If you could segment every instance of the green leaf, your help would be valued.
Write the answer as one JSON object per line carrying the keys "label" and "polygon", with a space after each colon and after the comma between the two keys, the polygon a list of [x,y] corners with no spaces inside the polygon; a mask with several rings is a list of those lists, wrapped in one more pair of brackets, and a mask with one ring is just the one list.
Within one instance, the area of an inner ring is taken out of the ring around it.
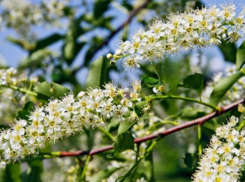
{"label": "green leaf", "polygon": [[155,78],[146,76],[147,75],[144,75],[141,80],[142,80],[142,82],[148,86],[150,88],[155,86],[159,84],[159,80]]}
{"label": "green leaf", "polygon": [[104,180],[102,179],[105,179],[109,177],[115,172],[120,169],[122,168],[113,167],[113,168],[106,169],[102,171],[101,171],[92,178],[91,182],[100,182]]}
{"label": "green leaf", "polygon": [[210,100],[209,103],[214,105],[218,105],[218,104],[221,100],[223,97],[227,92],[233,85],[233,84],[237,82],[239,78],[240,78],[244,75],[240,72],[238,72],[234,74],[229,76],[222,79],[216,84],[212,93],[211,94]]}
{"label": "green leaf", "polygon": [[106,12],[109,7],[109,5],[111,2],[111,0],[101,1],[102,0],[98,0],[94,3],[94,7],[93,14],[95,19],[101,18],[101,16],[102,16],[104,12]]}
{"label": "green leaf", "polygon": [[236,55],[237,49],[235,43],[225,42],[223,41],[219,46],[219,48],[223,55],[225,60],[226,60],[230,62],[235,63],[236,61]]}
{"label": "green leaf", "polygon": [[21,182],[20,173],[21,172],[20,168],[20,164],[16,164],[12,165],[7,165],[5,169],[0,169],[0,182]]}
{"label": "green leaf", "polygon": [[79,43],[77,40],[79,36],[85,32],[85,30],[80,27],[80,24],[83,19],[83,16],[81,16],[76,19],[71,20],[71,22],[66,33],[65,38],[64,44],[62,50],[63,48],[63,56],[65,60],[68,65],[72,64],[72,63],[81,49],[82,49],[85,44],[83,43]]}
{"label": "green leaf", "polygon": [[181,118],[185,119],[189,119],[189,120],[198,118],[199,117],[203,116],[207,113],[206,112],[198,110],[194,108],[184,108],[181,113]]}
{"label": "green leaf", "polygon": [[104,56],[102,57],[101,57],[96,60],[91,64],[87,79],[86,84],[86,88],[95,87],[100,87],[106,82],[109,80],[108,77],[109,60]]}
{"label": "green leaf", "polygon": [[18,112],[18,117],[17,115],[18,118],[28,120],[28,117],[30,113],[34,107],[34,103],[31,101],[27,101],[29,102],[25,103],[24,107],[20,110]]}
{"label": "green leaf", "polygon": [[194,73],[196,74],[190,75],[188,76],[184,79],[182,84],[178,84],[178,87],[182,87],[192,89],[194,90],[200,95],[202,91],[204,85],[203,78],[204,78],[202,74],[198,73]]}
{"label": "green leaf", "polygon": [[23,49],[28,50],[33,50],[31,49],[35,48],[35,44],[34,43],[30,43],[23,39],[17,39],[13,37],[7,37],[7,40]]}
{"label": "green leaf", "polygon": [[122,121],[119,126],[118,131],[118,135],[123,133],[129,130],[137,121],[124,120],[126,121]]}
{"label": "green leaf", "polygon": [[127,131],[127,132],[122,133],[118,135],[117,136],[115,140],[114,147],[115,153],[117,154],[124,151],[129,149],[133,150],[134,148],[134,138],[131,133]]}
{"label": "green leaf", "polygon": [[37,41],[34,49],[30,51],[32,52],[37,51],[37,50],[42,49],[62,39],[63,37],[63,36],[57,33],[53,33],[55,34],[52,34],[44,38]]}
{"label": "green leaf", "polygon": [[34,160],[36,161],[32,161],[28,162],[29,166],[29,168],[25,172],[21,174],[21,177],[22,181],[29,182],[42,182],[41,176],[43,171],[42,160]]}
{"label": "green leaf", "polygon": [[192,168],[193,166],[193,155],[189,153],[186,153],[184,158],[184,162],[187,167]]}
{"label": "green leaf", "polygon": [[37,84],[34,88],[34,89],[37,93],[38,94],[37,98],[42,101],[47,101],[48,98],[59,98],[63,96],[70,91],[70,90],[63,86],[52,82],[53,83],[51,83],[46,82],[48,81]]}
{"label": "green leaf", "polygon": [[245,40],[238,49],[236,55],[236,67],[237,69],[241,69],[245,62]]}
{"label": "green leaf", "polygon": [[166,79],[164,78],[165,76],[166,71],[165,73],[164,69],[164,66],[162,62],[160,64],[159,62],[156,66],[156,71],[155,71],[161,83],[162,82]]}

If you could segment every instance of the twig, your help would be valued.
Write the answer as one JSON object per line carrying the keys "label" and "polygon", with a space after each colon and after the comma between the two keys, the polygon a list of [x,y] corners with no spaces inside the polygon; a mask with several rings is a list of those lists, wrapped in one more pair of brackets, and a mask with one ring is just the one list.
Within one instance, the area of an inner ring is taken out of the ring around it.
{"label": "twig", "polygon": [[[224,107],[221,107],[219,111],[216,111],[204,116],[194,120],[187,122],[183,123],[179,125],[166,130],[159,133],[154,134],[140,138],[134,140],[135,145],[136,144],[139,144],[146,141],[154,139],[160,136],[161,137],[163,137],[192,126],[197,125],[202,125],[206,122],[220,115],[229,111],[238,106],[238,104],[243,104],[245,103],[245,99],[241,99],[236,102],[233,103]],[[113,146],[111,145],[98,149],[94,149],[89,151],[82,151],[64,152],[60,152],[58,157],[70,157],[88,155],[93,156],[93,155],[101,153],[113,149]]]}

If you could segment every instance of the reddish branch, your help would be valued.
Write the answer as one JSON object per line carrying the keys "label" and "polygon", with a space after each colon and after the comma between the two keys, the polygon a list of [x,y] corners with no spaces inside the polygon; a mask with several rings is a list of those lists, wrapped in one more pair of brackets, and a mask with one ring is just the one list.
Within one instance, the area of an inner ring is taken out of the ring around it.
{"label": "reddish branch", "polygon": [[[137,144],[148,141],[154,139],[158,137],[163,137],[192,126],[197,125],[202,125],[206,122],[213,118],[214,118],[235,108],[239,105],[237,104],[243,104],[245,103],[245,99],[242,99],[238,101],[224,107],[220,107],[222,108],[218,111],[213,112],[207,115],[191,121],[183,123],[179,125],[166,130],[159,133],[154,134],[140,138],[135,139],[133,143]],[[91,155],[91,156],[113,149],[113,146],[111,145],[98,149],[94,149],[90,151],[84,151],[64,152],[60,152],[59,158],[60,157],[79,156],[87,155]]]}

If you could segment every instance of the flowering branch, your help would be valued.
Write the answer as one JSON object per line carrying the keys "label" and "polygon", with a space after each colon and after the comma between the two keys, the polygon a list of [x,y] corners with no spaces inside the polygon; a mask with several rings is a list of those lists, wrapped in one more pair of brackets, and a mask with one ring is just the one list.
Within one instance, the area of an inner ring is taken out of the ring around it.
{"label": "flowering branch", "polygon": [[209,8],[204,8],[202,9],[169,16],[167,23],[160,20],[161,21],[156,21],[151,25],[147,31],[141,30],[134,34],[131,39],[121,43],[116,51],[114,55],[108,53],[107,57],[115,62],[122,58],[123,58],[123,66],[127,69],[132,69],[139,68],[142,63],[146,61],[152,62],[163,58],[169,55],[175,55],[180,52],[186,51],[191,49],[205,47],[209,47],[214,45],[218,45],[223,41],[235,42],[244,37],[244,17],[245,11],[244,9],[236,16],[236,6],[233,4],[226,4],[219,7],[214,5]]}
{"label": "flowering branch", "polygon": [[[227,106],[221,107],[219,111],[216,111],[204,116],[194,120],[187,122],[171,128],[164,131],[147,136],[140,138],[135,139],[133,143],[138,144],[150,140],[154,139],[158,137],[163,137],[192,126],[197,125],[202,125],[206,122],[213,118],[214,118],[235,108],[240,104],[241,104],[245,103],[245,99],[241,99]],[[53,155],[54,153],[53,157],[70,157],[88,155],[93,156],[93,155],[101,153],[113,149],[113,146],[111,145],[98,149],[94,149],[89,151],[82,151],[64,152],[66,151],[60,152],[54,152]]]}

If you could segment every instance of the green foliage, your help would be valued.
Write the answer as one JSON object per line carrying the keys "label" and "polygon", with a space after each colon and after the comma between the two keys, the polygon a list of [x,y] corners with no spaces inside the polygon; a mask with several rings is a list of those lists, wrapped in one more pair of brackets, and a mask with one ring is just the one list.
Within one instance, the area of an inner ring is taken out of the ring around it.
{"label": "green foliage", "polygon": [[116,156],[117,154],[129,149],[134,150],[134,137],[133,137],[131,132],[128,131],[117,135],[116,140],[115,138],[114,149]]}
{"label": "green foliage", "polygon": [[197,153],[192,154],[190,153],[186,153],[184,157],[184,162],[187,167],[193,169],[196,167],[198,158]]}
{"label": "green foliage", "polygon": [[37,41],[36,42],[34,47],[31,51],[31,53],[32,53],[38,50],[45,48],[58,41],[62,39],[63,37],[63,36],[57,33],[53,33],[55,34],[52,34],[44,38]]}
{"label": "green foliage", "polygon": [[18,111],[18,117],[17,115],[18,118],[28,120],[29,118],[28,117],[30,113],[33,109],[34,107],[34,103],[31,101],[27,101],[29,102],[26,102],[22,109]]}
{"label": "green foliage", "polygon": [[100,182],[104,179],[108,178],[109,177],[115,172],[120,169],[122,168],[113,167],[113,168],[106,169],[102,171],[101,171],[97,174],[95,175],[91,181],[92,182]]}
{"label": "green foliage", "polygon": [[235,43],[232,43],[223,41],[219,46],[219,48],[221,52],[223,55],[224,59],[230,62],[235,63],[236,61],[236,55],[237,49]]}
{"label": "green foliage", "polygon": [[142,77],[142,80],[143,84],[144,84],[148,87],[150,88],[155,86],[159,84],[159,80],[155,78],[151,77],[149,77],[145,75],[145,76]]}
{"label": "green foliage", "polygon": [[245,40],[238,49],[236,53],[236,67],[237,69],[241,69],[245,62]]}
{"label": "green foliage", "polygon": [[103,56],[94,61],[91,65],[89,71],[86,83],[86,88],[95,87],[100,87],[106,83],[110,79],[108,78],[109,60],[104,56]]}
{"label": "green foliage", "polygon": [[100,0],[96,0],[94,6],[93,14],[95,19],[96,19],[100,18],[103,14],[104,13],[106,12],[108,8],[110,3],[111,3],[111,0],[102,1]]}
{"label": "green foliage", "polygon": [[21,174],[21,178],[23,182],[42,182],[41,175],[43,171],[43,169],[42,160],[34,160],[36,161],[32,161],[28,162],[29,168],[25,172]]}
{"label": "green foliage", "polygon": [[203,89],[204,83],[203,79],[204,79],[203,75],[199,73],[194,73],[196,74],[190,75],[188,76],[184,79],[182,84],[178,84],[179,87],[182,87],[192,89],[196,91],[200,96]]}
{"label": "green foliage", "polygon": [[70,91],[69,90],[69,89],[61,85],[54,83],[49,83],[47,82],[48,81],[37,84],[34,88],[34,89],[37,93],[37,98],[38,100],[43,102],[47,102],[49,98],[59,98],[63,96]]}
{"label": "green foliage", "polygon": [[5,169],[0,169],[0,182],[21,182],[21,176],[20,172],[21,174],[20,164],[16,164],[12,165],[7,165]]}
{"label": "green foliage", "polygon": [[129,129],[133,127],[133,125],[138,121],[134,121],[126,120],[122,122],[121,122],[118,129],[118,134],[117,132],[118,135],[123,133],[129,130]]}
{"label": "green foliage", "polygon": [[219,81],[215,86],[210,98],[210,100],[209,102],[214,105],[216,105],[221,101],[223,97],[227,92],[233,85],[233,84],[237,82],[239,78],[240,78],[244,75],[243,74],[242,72],[238,72],[234,74],[224,78]]}

